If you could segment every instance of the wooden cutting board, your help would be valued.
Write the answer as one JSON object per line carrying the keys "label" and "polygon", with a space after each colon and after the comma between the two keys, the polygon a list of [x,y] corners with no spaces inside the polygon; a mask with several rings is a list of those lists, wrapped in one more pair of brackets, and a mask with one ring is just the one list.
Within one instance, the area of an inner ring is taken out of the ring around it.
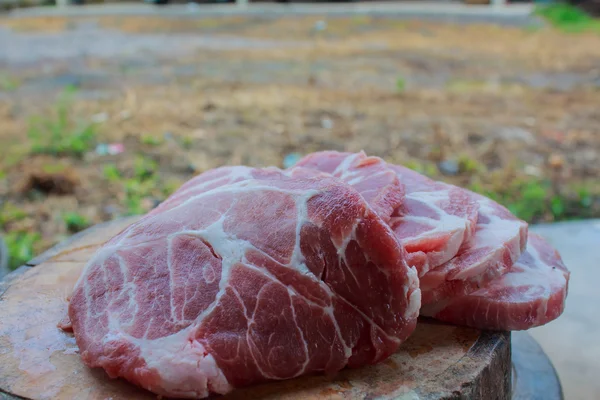
{"label": "wooden cutting board", "polygon": [[[129,218],[102,224],[84,231],[38,257],[8,276],[0,285],[0,398],[59,399],[94,399],[131,400],[154,399],[158,397],[121,380],[109,379],[102,370],[86,368],[80,360],[74,337],[58,329],[56,325],[65,314],[67,307],[66,299],[86,262],[96,248],[136,219]],[[484,332],[473,329],[445,325],[429,320],[419,321],[416,331],[391,358],[379,364],[358,369],[341,371],[335,378],[313,376],[266,384],[233,392],[222,399],[320,399],[444,399],[457,398],[480,399],[510,399],[511,392],[510,334],[506,332]]]}

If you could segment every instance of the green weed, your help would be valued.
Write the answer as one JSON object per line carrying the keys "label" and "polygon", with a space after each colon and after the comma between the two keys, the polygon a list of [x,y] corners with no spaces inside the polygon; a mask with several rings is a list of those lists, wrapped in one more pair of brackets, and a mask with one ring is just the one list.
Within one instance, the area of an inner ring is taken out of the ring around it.
{"label": "green weed", "polygon": [[555,220],[559,220],[562,219],[565,214],[567,208],[566,205],[566,199],[560,196],[553,196],[550,201],[550,209]]}
{"label": "green weed", "polygon": [[582,10],[574,6],[563,3],[555,3],[536,7],[535,14],[538,15],[546,20],[555,27],[565,32],[576,33],[590,31],[600,33],[600,20],[594,18]]}
{"label": "green weed", "polygon": [[408,161],[404,165],[408,168],[425,175],[429,177],[436,177],[438,174],[438,169],[433,163],[427,162]]}
{"label": "green weed", "polygon": [[67,168],[67,166],[63,164],[47,164],[42,166],[42,171],[47,174],[56,174],[62,172],[64,172]]}
{"label": "green weed", "polygon": [[162,139],[158,137],[149,135],[143,135],[141,138],[141,142],[146,145],[153,146],[157,146],[163,143]]}
{"label": "green weed", "polygon": [[96,128],[94,123],[75,123],[70,112],[70,108],[72,103],[72,96],[75,92],[75,88],[67,88],[59,98],[51,117],[42,117],[38,116],[31,119],[28,131],[28,137],[32,141],[31,152],[38,153],[56,155],[64,155],[80,157],[92,147],[96,137]]}
{"label": "green weed", "polygon": [[139,156],[134,160],[133,177],[124,181],[126,214],[133,215],[143,214],[148,211],[143,203],[144,199],[160,197],[162,195],[156,174],[159,167],[157,162],[147,157]]}
{"label": "green weed", "polygon": [[585,187],[578,189],[570,189],[558,192],[554,189],[549,181],[536,179],[523,179],[515,178],[509,182],[485,187],[480,182],[472,183],[468,188],[484,195],[505,206],[518,217],[529,222],[569,220],[576,218],[590,218],[598,214],[599,210],[595,205],[599,198],[600,193],[592,193]]}
{"label": "green weed", "polygon": [[193,140],[192,138],[188,136],[185,136],[181,138],[181,145],[183,148],[188,150],[191,149],[191,148],[193,144]]}
{"label": "green weed", "polygon": [[587,208],[591,206],[593,202],[593,197],[589,190],[585,187],[580,187],[582,188],[577,189],[578,201],[580,206],[584,208]]}
{"label": "green weed", "polygon": [[162,187],[162,192],[165,197],[165,198],[169,196],[174,192],[184,183],[177,179],[171,179],[166,181],[164,185]]}
{"label": "green weed", "polygon": [[4,238],[9,254],[9,266],[11,269],[15,269],[32,259],[35,254],[35,246],[41,239],[40,233],[22,232],[13,231],[6,234]]}
{"label": "green weed", "polygon": [[460,172],[465,173],[474,173],[481,172],[485,171],[485,166],[478,161],[474,159],[467,155],[461,155],[458,159],[458,163]]}
{"label": "green weed", "polygon": [[396,81],[396,91],[399,93],[403,93],[406,89],[406,80],[402,77],[398,77]]}
{"label": "green weed", "polygon": [[527,221],[531,221],[544,215],[544,214],[547,209],[548,189],[548,185],[536,181],[524,184],[514,192],[515,197],[514,201],[509,201],[506,205],[508,209],[520,218]]}
{"label": "green weed", "polygon": [[19,221],[27,217],[28,213],[22,209],[15,205],[9,202],[5,202],[0,209],[0,228],[5,226],[7,224]]}
{"label": "green weed", "polygon": [[126,215],[130,216],[133,215],[140,215],[145,214],[147,210],[142,206],[142,200],[140,197],[134,196],[128,196],[126,199],[125,203],[127,211],[126,210]]}
{"label": "green weed", "polygon": [[134,162],[134,178],[138,179],[143,181],[153,176],[158,169],[158,163],[155,161],[146,157],[138,156]]}
{"label": "green weed", "polygon": [[354,16],[351,20],[351,23],[354,25],[360,25],[358,26],[364,25],[368,25],[372,22],[372,18],[368,16],[356,15],[358,16]]}
{"label": "green weed", "polygon": [[156,187],[156,180],[147,178],[143,181],[133,178],[125,181],[124,185],[125,189],[125,197],[126,215],[136,215],[143,214],[148,211],[148,210],[143,207],[143,199],[152,196]]}
{"label": "green weed", "polygon": [[487,82],[480,80],[452,79],[446,83],[446,88],[450,91],[462,93],[475,92],[479,92],[484,91],[487,87]]}
{"label": "green weed", "polygon": [[500,195],[496,192],[489,190],[485,188],[478,182],[470,184],[468,188],[468,189],[472,191],[483,195],[493,200],[498,202],[503,203],[503,202]]}
{"label": "green weed", "polygon": [[3,91],[11,92],[16,90],[20,87],[21,83],[19,79],[4,74],[0,74],[0,90]]}
{"label": "green weed", "polygon": [[81,231],[86,228],[90,225],[89,221],[82,215],[75,212],[68,212],[62,215],[64,221],[67,228],[71,233],[75,233]]}
{"label": "green weed", "polygon": [[117,167],[113,164],[109,164],[109,165],[104,166],[103,173],[104,177],[110,182],[116,182],[120,181],[122,177],[121,173]]}

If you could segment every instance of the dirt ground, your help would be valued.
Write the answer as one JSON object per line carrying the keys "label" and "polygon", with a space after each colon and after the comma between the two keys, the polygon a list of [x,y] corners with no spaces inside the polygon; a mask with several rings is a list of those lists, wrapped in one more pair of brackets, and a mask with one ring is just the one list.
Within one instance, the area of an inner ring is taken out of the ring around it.
{"label": "dirt ground", "polygon": [[[149,210],[194,174],[223,164],[284,165],[283,161],[311,151],[327,149],[367,152],[393,162],[402,163],[431,176],[488,194],[531,222],[600,216],[600,34],[564,34],[549,28],[512,28],[489,25],[459,25],[363,17],[326,19],[303,17],[274,20],[255,18],[188,19],[127,17],[0,19],[0,83],[0,195],[2,199],[0,223],[11,248],[13,266],[89,224]],[[69,85],[78,88],[72,101],[57,99]]]}

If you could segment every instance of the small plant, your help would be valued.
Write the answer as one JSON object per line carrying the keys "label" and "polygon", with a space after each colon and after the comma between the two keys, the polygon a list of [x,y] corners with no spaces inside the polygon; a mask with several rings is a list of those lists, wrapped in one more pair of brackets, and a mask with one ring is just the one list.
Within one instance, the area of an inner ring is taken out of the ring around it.
{"label": "small plant", "polygon": [[146,145],[153,146],[157,146],[163,143],[162,139],[155,136],[147,135],[143,135],[141,138],[141,142]]}
{"label": "small plant", "polygon": [[485,170],[485,166],[484,166],[476,160],[466,155],[461,155],[458,159],[458,163],[460,172],[465,173],[474,173],[481,172]]}
{"label": "small plant", "polygon": [[520,218],[527,221],[532,221],[535,217],[539,217],[543,215],[547,208],[548,189],[547,185],[542,182],[532,181],[514,188],[514,200],[506,204],[510,211]]}
{"label": "small plant", "polygon": [[588,208],[592,205],[593,201],[593,197],[590,192],[586,187],[582,187],[577,190],[578,198],[580,207]]}
{"label": "small plant", "polygon": [[17,90],[21,84],[21,82],[17,79],[4,74],[0,74],[0,90],[10,92]]}
{"label": "small plant", "polygon": [[169,196],[177,190],[182,184],[183,183],[179,180],[175,179],[170,179],[164,184],[162,188],[162,192],[165,197],[165,198]]}
{"label": "small plant", "polygon": [[367,25],[371,22],[371,18],[367,17],[369,16],[364,16],[358,15],[352,18],[352,24],[357,25]]}
{"label": "small plant", "polygon": [[34,117],[30,122],[28,132],[28,136],[32,143],[31,152],[55,155],[67,155],[80,157],[92,147],[96,137],[96,133],[95,124],[91,123],[75,124],[70,115],[70,107],[75,89],[69,88],[61,95],[55,108],[53,117]]}
{"label": "small plant", "polygon": [[566,203],[566,199],[560,196],[553,196],[550,201],[550,208],[553,216],[555,220],[562,220],[565,215],[567,207]]}
{"label": "small plant", "polygon": [[13,231],[8,233],[4,238],[8,249],[9,257],[9,268],[15,269],[33,258],[35,251],[35,246],[41,239],[41,235],[38,233]]}
{"label": "small plant", "polygon": [[404,165],[408,168],[425,175],[429,177],[436,177],[438,174],[438,169],[434,164],[427,162],[408,161]]}
{"label": "small plant", "polygon": [[592,31],[600,33],[600,20],[594,18],[582,10],[574,6],[563,3],[556,3],[537,7],[534,13],[545,19],[555,27],[563,31],[568,32],[575,33],[588,31]]}
{"label": "small plant", "polygon": [[489,190],[483,187],[480,182],[469,184],[468,189],[472,191],[483,195],[497,202],[503,203],[503,202],[499,193]]}
{"label": "small plant", "polygon": [[193,144],[193,140],[192,138],[188,136],[185,136],[181,138],[181,145],[183,148],[187,150],[191,149],[191,148]]}
{"label": "small plant", "polygon": [[7,224],[19,221],[27,217],[28,213],[22,209],[15,205],[9,202],[5,202],[0,208],[0,228],[5,226]]}
{"label": "small plant", "polygon": [[103,172],[105,178],[110,182],[118,182],[122,177],[121,173],[117,167],[113,164],[109,164],[104,167]]}
{"label": "small plant", "polygon": [[125,214],[129,216],[134,215],[141,215],[145,213],[146,211],[142,205],[142,200],[140,197],[134,196],[133,197],[129,196],[126,199],[125,203],[127,210]]}
{"label": "small plant", "polygon": [[86,228],[90,225],[88,219],[81,215],[75,212],[68,212],[63,215],[63,220],[67,228],[70,232],[75,233],[80,231]]}
{"label": "small plant", "polygon": [[398,77],[396,81],[396,91],[399,93],[403,93],[406,89],[406,80],[402,77]]}
{"label": "small plant", "polygon": [[156,187],[156,179],[152,178],[152,179],[139,180],[135,178],[125,180],[125,205],[127,210],[126,215],[136,215],[143,214],[148,211],[144,206],[144,198],[152,198]]}
{"label": "small plant", "polygon": [[158,169],[158,163],[152,159],[140,156],[135,159],[134,166],[134,178],[138,179],[143,181],[152,177]]}
{"label": "small plant", "polygon": [[133,215],[142,214],[148,211],[144,204],[144,199],[149,198],[155,198],[155,195],[160,196],[156,174],[158,170],[158,165],[154,160],[140,156],[134,161],[134,176],[124,182],[126,198],[127,215]]}
{"label": "small plant", "polygon": [[47,174],[57,174],[63,172],[67,170],[67,166],[65,164],[57,163],[55,164],[46,164],[41,167],[42,171]]}

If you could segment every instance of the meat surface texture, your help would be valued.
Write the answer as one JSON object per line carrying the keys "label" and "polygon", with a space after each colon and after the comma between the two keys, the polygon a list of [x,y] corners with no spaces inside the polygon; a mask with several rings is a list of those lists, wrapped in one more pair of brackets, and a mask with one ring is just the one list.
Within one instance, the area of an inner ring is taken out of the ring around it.
{"label": "meat surface texture", "polygon": [[559,254],[540,236],[529,233],[526,250],[505,275],[491,281],[484,287],[468,295],[454,297],[445,304],[438,304],[437,307],[424,306],[421,313],[450,323],[485,329],[504,330],[522,330],[545,324],[559,317],[564,309],[568,288],[569,272],[563,263]]}
{"label": "meat surface texture", "polygon": [[404,188],[393,170],[380,158],[367,156],[364,152],[354,153],[347,153],[332,151],[324,151],[310,154],[300,160],[290,171],[295,171],[298,167],[320,171],[331,175],[354,187],[371,207],[384,221],[388,222],[392,213],[402,204],[404,196]]}
{"label": "meat surface texture", "polygon": [[449,261],[456,255],[463,244],[472,238],[475,232],[478,216],[479,202],[462,189],[442,182],[434,181],[420,174],[405,167],[397,165],[390,165],[405,187],[406,195],[404,202],[392,215],[390,225],[409,253],[409,264],[416,267],[420,276],[425,275],[428,271]]}
{"label": "meat surface texture", "polygon": [[483,287],[489,282],[507,273],[509,269],[518,259],[525,248],[527,241],[528,225],[510,213],[506,208],[491,200],[478,194],[462,189],[467,194],[479,203],[479,211],[475,233],[469,241],[465,242],[455,257],[438,267],[431,270],[419,279],[422,293],[422,304],[444,303],[454,297],[469,294]]}
{"label": "meat surface texture", "polygon": [[331,374],[345,367],[355,367],[378,362],[392,354],[414,329],[420,306],[417,271],[407,266],[405,250],[398,243],[391,229],[352,187],[333,177],[293,177],[274,168],[225,167],[207,172],[186,183],[164,203],[103,245],[87,264],[70,298],[69,315],[82,360],[90,367],[103,367],[110,377],[122,377],[156,393],[172,397],[199,398],[259,382],[286,379],[316,372]]}
{"label": "meat surface texture", "polygon": [[[348,153],[332,151],[310,153],[295,165],[331,174],[356,188],[370,205],[388,222],[409,254],[408,264],[416,268],[420,276],[424,275],[429,269],[434,268],[448,261],[456,255],[461,245],[473,235],[477,221],[479,203],[463,190],[451,185],[434,181],[405,167],[389,164],[377,157],[367,157],[365,153]],[[394,197],[398,185],[402,185],[405,196],[403,200]]]}

